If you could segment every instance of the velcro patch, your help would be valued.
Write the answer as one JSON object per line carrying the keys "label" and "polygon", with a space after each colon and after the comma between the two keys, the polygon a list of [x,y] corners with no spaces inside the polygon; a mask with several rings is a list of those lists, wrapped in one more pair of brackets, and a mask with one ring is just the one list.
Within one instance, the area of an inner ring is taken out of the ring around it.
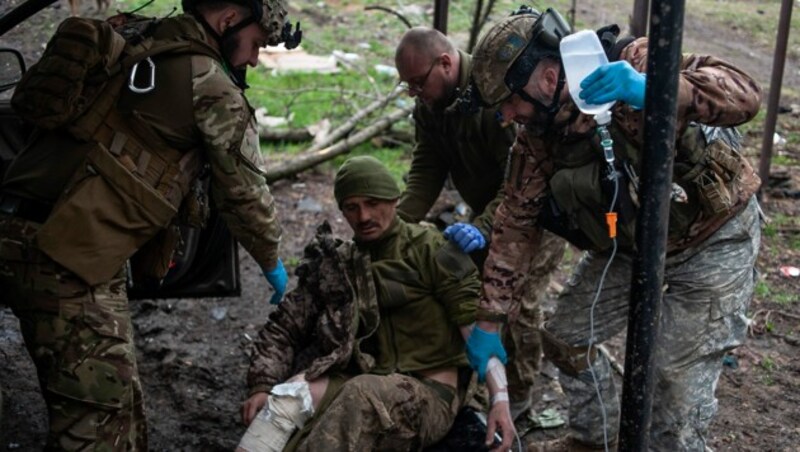
{"label": "velcro patch", "polygon": [[497,61],[504,62],[510,61],[518,54],[519,50],[525,46],[526,42],[524,37],[516,33],[512,33],[507,37],[505,42],[500,47],[497,52]]}

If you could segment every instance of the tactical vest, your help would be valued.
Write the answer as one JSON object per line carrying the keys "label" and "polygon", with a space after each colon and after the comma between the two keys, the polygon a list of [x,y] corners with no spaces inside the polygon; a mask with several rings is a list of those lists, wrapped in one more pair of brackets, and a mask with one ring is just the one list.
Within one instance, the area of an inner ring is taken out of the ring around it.
{"label": "tactical vest", "polygon": [[[612,245],[605,214],[611,210],[617,213],[617,244],[622,250],[634,249],[636,213],[638,209],[638,175],[641,169],[641,147],[634,144],[613,122],[608,127],[614,141],[615,167],[619,183],[618,189],[608,176],[609,170],[598,135],[594,134],[567,142],[557,142],[551,148],[550,154],[554,164],[554,173],[548,183],[550,192],[542,209],[539,219],[541,225],[566,239],[579,248],[598,251],[608,250]],[[673,171],[673,194],[669,210],[668,240],[676,240],[687,235],[691,226],[701,215],[707,218],[728,215],[738,202],[739,186],[742,156],[738,152],[740,136],[734,128],[713,127],[690,123],[676,143]],[[610,61],[618,60],[622,49],[633,39],[616,40],[619,30],[615,25],[598,30]]]}
{"label": "tactical vest", "polygon": [[[178,145],[163,138],[187,134],[194,123],[192,104],[191,56],[199,54],[220,60],[218,52],[206,44],[194,20],[186,16],[162,20],[117,16],[108,21],[118,21],[114,36],[124,37],[125,45],[118,58],[111,56],[104,60],[102,70],[88,71],[86,84],[78,95],[82,108],[65,115],[68,124],[53,123],[50,128],[61,127],[82,142],[80,155],[84,158],[36,236],[38,247],[50,257],[92,285],[108,281],[135,252],[144,246],[152,251],[142,257],[144,272],[159,279],[165,275],[171,255],[179,238],[173,223],[180,209],[198,212],[197,197],[189,196],[204,164],[201,143],[186,142]],[[95,25],[107,35],[108,25],[95,20]],[[202,214],[192,220],[197,225],[205,219]],[[157,119],[150,112],[168,111]],[[64,48],[50,53],[69,53],[70,49]],[[22,89],[23,98],[31,90]]]}
{"label": "tactical vest", "polygon": [[[735,129],[724,129],[696,124],[690,124],[676,143],[676,153],[673,168],[673,192],[669,213],[668,239],[675,240],[685,236],[700,214],[707,218],[728,215],[736,205],[740,188],[737,183],[742,168]],[[608,169],[598,135],[568,143],[556,143],[551,152],[555,170],[549,181],[550,196],[542,210],[541,220],[543,226],[562,236],[580,248],[602,251],[611,247],[605,215],[609,211],[614,194],[614,184],[608,177]],[[615,164],[619,182],[615,205],[612,210],[618,213],[617,242],[621,249],[633,250],[634,246],[636,213],[638,209],[638,175],[641,169],[641,147],[636,145],[612,123],[609,127],[614,142]]]}

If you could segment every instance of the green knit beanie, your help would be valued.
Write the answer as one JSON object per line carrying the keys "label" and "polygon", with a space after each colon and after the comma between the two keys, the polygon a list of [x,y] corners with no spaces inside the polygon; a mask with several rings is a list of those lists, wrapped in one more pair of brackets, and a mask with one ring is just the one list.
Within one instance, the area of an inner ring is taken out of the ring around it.
{"label": "green knit beanie", "polygon": [[337,172],[334,183],[334,196],[340,208],[346,198],[353,196],[363,196],[386,200],[394,200],[399,198],[401,193],[395,180],[388,170],[378,159],[368,156],[359,156],[351,158],[344,162]]}

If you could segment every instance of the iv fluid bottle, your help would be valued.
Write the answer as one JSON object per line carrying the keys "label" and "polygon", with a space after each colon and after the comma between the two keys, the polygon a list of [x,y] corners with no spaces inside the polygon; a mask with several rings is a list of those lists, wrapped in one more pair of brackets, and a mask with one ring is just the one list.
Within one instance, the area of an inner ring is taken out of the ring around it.
{"label": "iv fluid bottle", "polygon": [[596,115],[608,111],[613,106],[614,101],[599,105],[595,104],[588,104],[579,97],[581,90],[580,85],[584,78],[590,74],[598,67],[609,62],[595,30],[584,30],[564,37],[560,43],[560,52],[565,72],[570,95],[583,114]]}

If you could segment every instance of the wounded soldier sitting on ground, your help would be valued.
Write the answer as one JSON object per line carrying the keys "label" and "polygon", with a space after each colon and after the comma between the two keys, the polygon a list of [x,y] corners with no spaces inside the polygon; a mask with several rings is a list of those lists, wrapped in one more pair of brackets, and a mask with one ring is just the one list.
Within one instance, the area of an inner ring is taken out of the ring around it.
{"label": "wounded soldier sitting on ground", "polygon": [[[474,321],[479,288],[478,271],[468,256],[444,239],[438,231],[403,222],[395,213],[400,191],[394,179],[379,161],[370,157],[354,157],[345,162],[336,175],[334,189],[335,200],[354,233],[354,241],[335,240],[327,223],[319,227],[316,238],[306,247],[304,260],[297,271],[299,285],[270,316],[255,344],[248,377],[250,398],[243,403],[242,416],[248,430],[239,445],[239,451],[322,450],[330,451],[419,450],[441,440],[451,427],[463,400],[469,376],[463,338],[468,335]],[[487,381],[493,403],[489,416],[487,439],[493,437],[496,429],[502,432],[503,444],[497,450],[507,450],[516,434],[510,417],[504,367],[496,359],[490,366]]]}

